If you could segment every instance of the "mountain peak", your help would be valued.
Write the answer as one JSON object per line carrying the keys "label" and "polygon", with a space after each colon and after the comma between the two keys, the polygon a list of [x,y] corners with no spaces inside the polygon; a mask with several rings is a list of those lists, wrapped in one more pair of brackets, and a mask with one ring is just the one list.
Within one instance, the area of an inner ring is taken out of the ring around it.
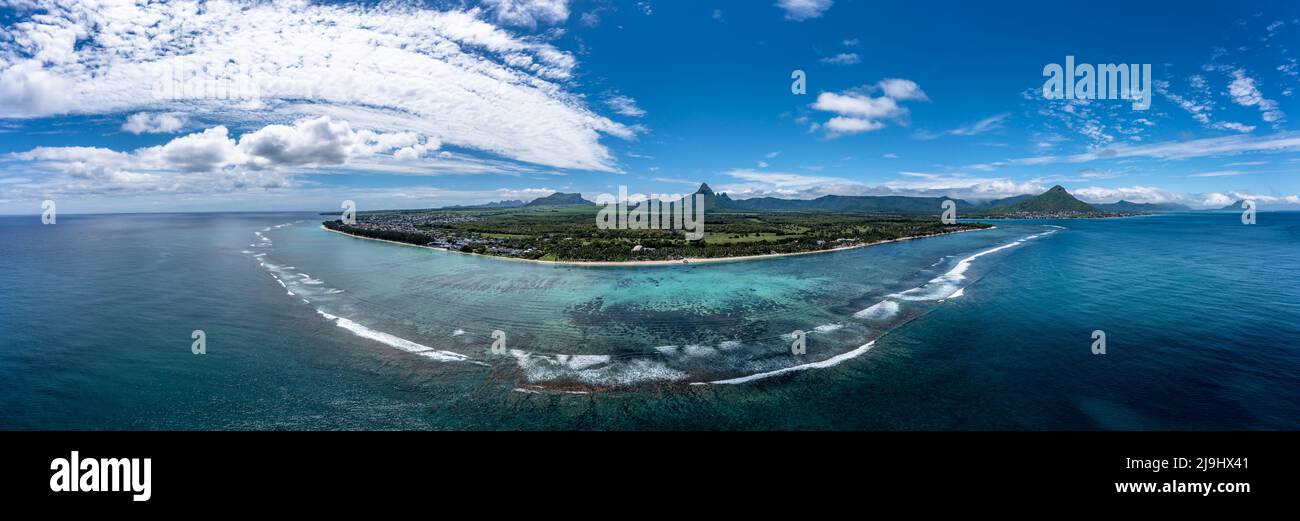
{"label": "mountain peak", "polygon": [[995,207],[996,211],[1013,213],[1017,212],[1028,213],[1083,213],[1098,212],[1097,209],[1077,199],[1061,186],[1057,185],[1040,195],[1024,199],[1013,204]]}
{"label": "mountain peak", "polygon": [[702,183],[700,187],[697,191],[696,194],[712,195],[714,194],[713,190],[706,183]]}
{"label": "mountain peak", "polygon": [[525,205],[529,207],[584,204],[594,204],[582,198],[580,193],[568,193],[556,192],[550,195],[536,199]]}

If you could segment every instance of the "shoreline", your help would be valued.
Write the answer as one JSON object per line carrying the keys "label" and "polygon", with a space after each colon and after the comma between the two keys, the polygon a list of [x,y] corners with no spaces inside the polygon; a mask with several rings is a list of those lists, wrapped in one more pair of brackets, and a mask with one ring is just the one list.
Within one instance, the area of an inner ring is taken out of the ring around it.
{"label": "shoreline", "polygon": [[495,259],[534,263],[546,265],[583,267],[636,267],[659,266],[689,266],[695,264],[710,264],[748,261],[843,251],[910,240],[962,233],[997,229],[995,225],[985,228],[979,228],[905,237],[839,247],[829,249],[799,252],[711,258],[692,258],[671,260],[623,261],[550,261],[464,252],[449,249],[362,236],[328,228],[321,224],[320,228],[326,231],[354,238],[438,251]]}

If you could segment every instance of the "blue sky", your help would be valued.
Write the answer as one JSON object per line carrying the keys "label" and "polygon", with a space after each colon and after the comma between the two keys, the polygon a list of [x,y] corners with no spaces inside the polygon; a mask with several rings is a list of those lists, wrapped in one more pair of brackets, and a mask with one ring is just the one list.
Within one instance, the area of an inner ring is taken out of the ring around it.
{"label": "blue sky", "polygon": [[[695,1],[506,0],[380,4],[287,2],[90,6],[43,0],[0,0],[0,213],[39,213],[43,199],[54,199],[62,212],[333,210],[346,198],[364,209],[427,207],[535,197],[562,190],[592,197],[625,184],[632,193],[689,193],[702,181],[735,197],[901,194],[985,199],[1035,192],[1060,184],[1088,201],[1176,202],[1212,208],[1250,197],[1266,208],[1300,207],[1300,107],[1295,92],[1300,86],[1300,8],[1293,2],[1041,2],[974,5],[970,2],[867,2],[847,0]],[[1128,100],[1048,100],[1042,95],[1044,65],[1063,64],[1069,54],[1079,63],[1152,64],[1152,106],[1136,111]],[[794,70],[806,73],[806,94],[790,92]]]}

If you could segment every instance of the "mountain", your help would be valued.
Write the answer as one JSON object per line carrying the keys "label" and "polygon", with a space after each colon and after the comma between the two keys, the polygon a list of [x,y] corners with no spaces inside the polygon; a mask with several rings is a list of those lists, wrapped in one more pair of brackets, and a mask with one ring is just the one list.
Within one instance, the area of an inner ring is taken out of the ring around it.
{"label": "mountain", "polygon": [[591,205],[596,204],[582,198],[580,193],[564,193],[558,192],[547,196],[536,199],[524,205],[524,207],[554,206],[565,205]]}
{"label": "mountain", "polygon": [[443,207],[442,209],[483,209],[506,208],[517,208],[525,205],[524,201],[518,200],[503,200],[505,201],[492,202],[476,205],[463,205]]}
{"label": "mountain", "polygon": [[[732,201],[736,209],[757,212],[818,212],[863,213],[919,214],[941,213],[944,197],[867,196],[845,196],[829,195],[810,200],[795,200],[764,197]],[[959,212],[975,209],[975,206],[963,200],[953,198]]]}
{"label": "mountain", "polygon": [[995,207],[999,206],[1010,205],[1035,196],[1034,194],[1024,194],[1020,195],[1005,198],[992,200],[983,204],[983,206],[990,207]]}
{"label": "mountain", "polygon": [[1190,207],[1176,203],[1136,203],[1123,200],[1114,203],[1094,204],[1092,206],[1103,211],[1114,212],[1170,212],[1191,211]]}
{"label": "mountain", "polygon": [[1243,210],[1243,204],[1246,200],[1238,200],[1233,203],[1224,207],[1219,209],[1219,211],[1239,211]]}
{"label": "mountain", "polygon": [[737,206],[737,201],[733,201],[726,193],[720,194],[716,194],[706,183],[702,183],[700,187],[694,195],[704,195],[704,206],[706,211],[735,211],[740,209]]}
{"label": "mountain", "polygon": [[1037,196],[1026,198],[1012,204],[993,207],[989,211],[995,213],[1015,213],[1054,214],[1067,213],[1071,214],[1086,213],[1103,213],[1096,208],[1075,198],[1058,184],[1046,192]]}

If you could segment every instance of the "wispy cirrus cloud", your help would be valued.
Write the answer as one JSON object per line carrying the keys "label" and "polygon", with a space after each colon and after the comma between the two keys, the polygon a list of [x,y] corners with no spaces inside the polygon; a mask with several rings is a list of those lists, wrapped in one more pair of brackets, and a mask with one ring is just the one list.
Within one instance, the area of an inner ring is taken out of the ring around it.
{"label": "wispy cirrus cloud", "polygon": [[[619,169],[601,136],[632,139],[638,131],[599,115],[566,88],[578,64],[573,56],[543,41],[515,35],[491,23],[553,22],[567,17],[567,1],[497,1],[484,8],[439,11],[410,4],[350,5],[281,3],[116,3],[109,5],[85,1],[33,0],[12,5],[18,19],[0,45],[0,118],[39,118],[66,115],[122,115],[141,112],[181,113],[230,126],[256,127],[327,114],[347,120],[355,127],[384,132],[412,132],[468,150],[547,167],[611,172]],[[256,95],[220,96],[173,87],[203,81],[231,86],[243,80]]]}
{"label": "wispy cirrus cloud", "polygon": [[938,133],[928,132],[918,132],[916,137],[925,140],[930,140],[945,136],[974,136],[1002,128],[1004,121],[1011,115],[1008,113],[1001,113],[978,121],[969,125],[959,127]]}
{"label": "wispy cirrus cloud", "polygon": [[860,63],[860,56],[856,53],[840,53],[835,55],[821,58],[820,61],[823,63],[835,65],[854,65]]}

